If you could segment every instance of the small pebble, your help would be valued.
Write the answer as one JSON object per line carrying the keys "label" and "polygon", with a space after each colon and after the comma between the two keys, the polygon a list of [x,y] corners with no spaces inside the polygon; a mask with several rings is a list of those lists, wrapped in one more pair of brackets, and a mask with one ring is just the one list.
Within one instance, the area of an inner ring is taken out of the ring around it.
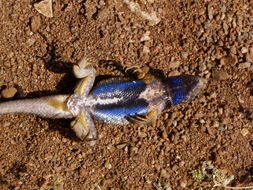
{"label": "small pebble", "polygon": [[161,169],[161,177],[168,178],[170,177],[168,173],[165,169]]}
{"label": "small pebble", "polygon": [[253,49],[253,47],[251,52],[250,50],[249,54],[248,52],[246,56],[246,61],[253,63]]}
{"label": "small pebble", "polygon": [[188,53],[186,52],[182,52],[181,54],[182,58],[187,59],[188,55]]}
{"label": "small pebble", "polygon": [[248,52],[248,48],[244,47],[242,47],[241,52],[242,53],[244,54]]}
{"label": "small pebble", "polygon": [[4,98],[10,98],[14,97],[17,92],[17,89],[13,87],[9,88],[7,88],[1,91],[1,96]]}
{"label": "small pebble", "polygon": [[119,143],[121,144],[117,144],[116,147],[118,149],[122,149],[129,145],[128,143]]}
{"label": "small pebble", "polygon": [[249,130],[245,128],[241,130],[242,137],[243,136],[245,136],[249,134]]}
{"label": "small pebble", "polygon": [[243,69],[248,68],[252,65],[251,64],[250,62],[243,62],[245,63],[240,63],[238,67],[239,69]]}
{"label": "small pebble", "polygon": [[45,178],[41,178],[38,180],[38,184],[36,184],[40,187],[41,187],[45,184],[47,180]]}
{"label": "small pebble", "polygon": [[32,16],[31,23],[31,30],[34,32],[38,31],[38,29],[39,29],[41,24],[41,20],[40,16],[34,16],[33,18]]}
{"label": "small pebble", "polygon": [[3,128],[8,127],[12,124],[9,122],[4,122],[3,124]]}
{"label": "small pebble", "polygon": [[143,35],[140,40],[141,42],[145,41],[149,41],[151,39],[149,35],[150,35],[150,31],[146,31]]}
{"label": "small pebble", "polygon": [[214,130],[211,126],[206,125],[206,128],[209,135],[214,136],[215,135]]}
{"label": "small pebble", "polygon": [[7,56],[10,60],[14,55],[14,53],[13,52],[9,52],[7,55]]}
{"label": "small pebble", "polygon": [[226,130],[224,126],[225,125],[220,125],[218,128],[218,130],[223,131],[225,131]]}
{"label": "small pebble", "polygon": [[106,160],[105,166],[107,169],[111,169],[112,167],[112,165],[107,161]]}
{"label": "small pebble", "polygon": [[149,54],[150,52],[150,50],[148,46],[144,45],[143,50],[144,55],[145,54]]}
{"label": "small pebble", "polygon": [[173,69],[178,68],[181,64],[181,62],[179,61],[173,61],[169,63],[169,68]]}
{"label": "small pebble", "polygon": [[224,70],[213,70],[212,75],[213,79],[218,80],[225,80],[229,78],[230,77],[226,71]]}
{"label": "small pebble", "polygon": [[39,2],[34,4],[34,8],[41,14],[47,17],[53,17],[52,1],[53,0],[43,0]]}
{"label": "small pebble", "polygon": [[187,186],[187,180],[182,180],[184,181],[180,181],[180,185],[182,188],[186,188]]}
{"label": "small pebble", "polygon": [[212,20],[213,18],[213,8],[211,4],[211,2],[208,6],[208,16],[209,20]]}
{"label": "small pebble", "polygon": [[236,47],[234,46],[233,45],[230,49],[230,52],[235,55],[236,55],[237,51]]}
{"label": "small pebble", "polygon": [[29,38],[26,43],[27,43],[28,48],[29,47],[33,45],[36,41],[35,38]]}

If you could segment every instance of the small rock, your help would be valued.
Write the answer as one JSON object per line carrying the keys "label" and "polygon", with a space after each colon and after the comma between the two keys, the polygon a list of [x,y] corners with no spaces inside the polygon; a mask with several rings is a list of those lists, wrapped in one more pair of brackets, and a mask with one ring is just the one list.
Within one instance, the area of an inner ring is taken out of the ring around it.
{"label": "small rock", "polygon": [[179,171],[178,170],[178,166],[176,165],[174,165],[170,168],[175,172]]}
{"label": "small rock", "polygon": [[140,40],[141,42],[145,41],[149,41],[151,39],[149,35],[150,35],[150,31],[146,31],[143,35]]}
{"label": "small rock", "polygon": [[187,186],[187,180],[184,180],[180,182],[180,186],[183,188],[186,188]]}
{"label": "small rock", "polygon": [[203,123],[204,125],[205,121],[204,119],[200,119],[199,121],[202,125]]}
{"label": "small rock", "polygon": [[188,55],[188,53],[186,52],[181,52],[181,54],[182,58],[187,59]]}
{"label": "small rock", "polygon": [[227,33],[228,35],[229,28],[228,24],[224,22],[223,25],[223,29],[226,35]]}
{"label": "small rock", "polygon": [[252,65],[251,64],[250,62],[243,62],[245,63],[240,63],[238,67],[239,69],[243,69],[248,68]]}
{"label": "small rock", "polygon": [[179,167],[183,167],[185,164],[185,162],[184,161],[180,161],[179,163]]}
{"label": "small rock", "polygon": [[9,68],[11,65],[12,64],[8,61],[7,61],[3,63],[4,66]]}
{"label": "small rock", "polygon": [[107,161],[106,160],[105,166],[107,169],[111,169],[112,167],[112,165]]}
{"label": "small rock", "polygon": [[8,127],[12,124],[9,122],[4,122],[3,124],[3,128]]}
{"label": "small rock", "polygon": [[234,125],[232,124],[228,124],[227,127],[230,131],[231,130],[234,128]]}
{"label": "small rock", "polygon": [[148,46],[144,45],[143,50],[144,55],[145,54],[149,54],[150,52],[150,50]]}
{"label": "small rock", "polygon": [[246,61],[253,63],[253,45],[249,50],[249,51],[246,55]]}
{"label": "small rock", "polygon": [[162,169],[161,172],[161,177],[166,178],[168,179],[170,176],[166,170],[164,169]]}
{"label": "small rock", "polygon": [[38,186],[41,187],[45,184],[46,184],[47,180],[44,178],[40,178],[38,181]]}
{"label": "small rock", "polygon": [[234,55],[231,56],[223,57],[220,59],[220,65],[227,65],[225,64],[233,65],[237,63],[238,62],[238,58]]}
{"label": "small rock", "polygon": [[237,51],[236,47],[234,46],[233,45],[230,49],[230,52],[234,55],[236,55]]}
{"label": "small rock", "polygon": [[4,98],[10,98],[14,97],[17,92],[17,89],[13,87],[9,88],[7,88],[1,91],[1,96]]}
{"label": "small rock", "polygon": [[34,4],[34,8],[41,14],[47,17],[53,17],[52,1],[53,0],[43,0],[39,2]]}
{"label": "small rock", "polygon": [[35,38],[29,38],[26,43],[28,47],[32,46],[36,41]]}
{"label": "small rock", "polygon": [[209,20],[212,20],[213,18],[213,8],[211,4],[212,3],[209,4],[207,10],[208,8],[208,16]]}
{"label": "small rock", "polygon": [[118,149],[122,149],[129,145],[128,143],[119,143],[121,144],[117,144],[116,147]]}
{"label": "small rock", "polygon": [[246,56],[246,61],[253,63],[253,53],[250,54],[249,52]]}
{"label": "small rock", "polygon": [[226,80],[230,77],[228,73],[224,70],[213,70],[212,75],[213,79],[218,80]]}
{"label": "small rock", "polygon": [[225,131],[227,129],[223,126],[225,125],[220,125],[218,128],[218,130],[223,131]]}
{"label": "small rock", "polygon": [[213,126],[214,128],[218,128],[220,125],[218,121],[214,121]]}
{"label": "small rock", "polygon": [[33,18],[32,16],[31,23],[31,30],[34,32],[38,31],[38,29],[39,29],[41,24],[41,20],[40,16],[34,16]]}
{"label": "small rock", "polygon": [[211,126],[207,125],[206,124],[206,128],[209,135],[214,136],[215,135],[214,130]]}
{"label": "small rock", "polygon": [[178,68],[181,64],[181,62],[179,61],[173,61],[169,63],[169,68],[173,69]]}
{"label": "small rock", "polygon": [[14,53],[13,52],[9,52],[7,55],[7,58],[11,59],[14,55]]}
{"label": "small rock", "polygon": [[248,52],[248,48],[244,47],[242,47],[241,52],[242,53],[244,54]]}
{"label": "small rock", "polygon": [[247,136],[245,135],[249,134],[249,130],[244,128],[244,129],[241,130],[242,137],[243,136]]}

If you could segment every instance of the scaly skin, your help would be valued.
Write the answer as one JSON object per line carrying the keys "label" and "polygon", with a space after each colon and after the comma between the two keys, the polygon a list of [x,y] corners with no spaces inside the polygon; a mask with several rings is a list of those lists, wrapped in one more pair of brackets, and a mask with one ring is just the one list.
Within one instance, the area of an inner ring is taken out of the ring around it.
{"label": "scaly skin", "polygon": [[100,81],[97,85],[93,87],[96,75],[96,71],[92,66],[94,63],[85,57],[76,65],[74,65],[73,70],[76,77],[81,79],[72,95],[63,95],[51,96],[39,98],[23,100],[17,100],[0,103],[0,114],[13,113],[25,113],[34,114],[49,118],[75,118],[71,123],[72,128],[80,139],[88,139],[90,145],[94,145],[97,137],[95,128],[93,118],[110,124],[125,125],[131,123],[145,123],[154,122],[164,109],[167,107],[187,102],[197,95],[203,85],[201,79],[195,76],[187,75],[182,75],[173,77],[169,77],[164,81],[148,73],[148,69],[144,74],[140,69],[136,69],[137,79],[125,78],[118,77]]}

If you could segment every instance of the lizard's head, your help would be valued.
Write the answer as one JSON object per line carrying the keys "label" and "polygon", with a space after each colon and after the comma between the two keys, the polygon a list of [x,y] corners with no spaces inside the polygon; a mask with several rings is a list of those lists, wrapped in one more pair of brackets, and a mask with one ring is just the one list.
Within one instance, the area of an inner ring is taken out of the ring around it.
{"label": "lizard's head", "polygon": [[202,88],[203,87],[203,83],[201,79],[198,77],[190,75],[178,75],[180,76],[176,76],[168,77],[165,82],[168,95],[171,101],[171,105],[177,105],[175,104],[185,103],[194,98],[199,92]]}

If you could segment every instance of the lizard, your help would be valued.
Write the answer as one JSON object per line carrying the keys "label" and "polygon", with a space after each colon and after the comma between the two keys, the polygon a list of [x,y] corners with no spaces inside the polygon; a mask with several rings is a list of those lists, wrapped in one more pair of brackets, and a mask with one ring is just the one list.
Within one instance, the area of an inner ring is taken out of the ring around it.
{"label": "lizard", "polygon": [[94,119],[110,124],[117,125],[126,125],[130,123],[145,124],[154,123],[158,117],[166,107],[170,107],[179,104],[188,102],[196,96],[203,87],[203,82],[201,78],[193,75],[181,75],[168,77],[163,80],[150,73],[148,69],[142,69],[134,68],[135,78],[127,77],[114,77],[102,80],[95,85],[96,71],[94,67],[95,62],[85,55],[78,63],[73,65],[73,72],[76,78],[80,79],[72,94],[47,96],[38,98],[13,100],[0,103],[0,114],[21,113],[33,114],[48,118],[74,118],[70,125],[77,137],[82,140],[86,139],[90,145],[96,144],[97,134],[94,123]]}

